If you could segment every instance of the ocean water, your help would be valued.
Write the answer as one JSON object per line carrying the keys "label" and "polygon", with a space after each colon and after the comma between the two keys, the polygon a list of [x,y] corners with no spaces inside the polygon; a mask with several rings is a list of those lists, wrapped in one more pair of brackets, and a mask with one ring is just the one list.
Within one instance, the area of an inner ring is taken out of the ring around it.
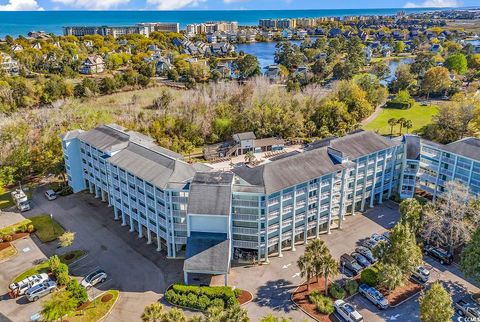
{"label": "ocean water", "polygon": [[176,11],[38,11],[0,12],[0,38],[9,35],[15,36],[25,35],[30,31],[42,30],[49,33],[62,34],[62,27],[69,25],[131,25],[141,22],[179,22],[182,29],[186,24],[217,20],[238,21],[240,25],[257,25],[260,18],[289,18],[312,17],[371,15],[393,15],[402,10],[408,13],[430,11],[437,9],[425,8],[405,9],[393,8],[391,9],[362,9],[328,10],[271,10],[239,11],[209,11],[205,10],[191,11],[180,10]]}

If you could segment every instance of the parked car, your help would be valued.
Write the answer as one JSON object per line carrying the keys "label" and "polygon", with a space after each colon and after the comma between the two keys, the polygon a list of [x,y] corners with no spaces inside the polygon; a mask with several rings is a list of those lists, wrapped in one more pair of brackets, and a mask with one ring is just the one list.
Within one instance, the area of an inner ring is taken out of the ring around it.
{"label": "parked car", "polygon": [[39,284],[41,284],[49,280],[49,276],[45,273],[41,274],[33,275],[26,278],[18,282],[10,284],[9,289],[17,295],[23,295],[30,288]]}
{"label": "parked car", "polygon": [[37,285],[27,290],[25,294],[28,300],[32,302],[32,301],[36,301],[40,298],[56,290],[57,286],[56,282],[50,280],[43,283]]}
{"label": "parked car", "polygon": [[387,299],[376,289],[365,284],[361,284],[359,287],[359,292],[380,309],[387,309],[389,304]]}
{"label": "parked car", "polygon": [[375,233],[371,235],[370,239],[375,242],[377,243],[382,241],[386,242],[390,242],[388,241],[390,240],[383,235],[377,234],[379,233]]}
{"label": "parked car", "polygon": [[469,320],[474,321],[480,321],[480,306],[476,303],[468,296],[467,296],[458,301],[454,304],[454,306],[458,314],[463,317],[469,318]]}
{"label": "parked car", "polygon": [[386,231],[382,234],[386,239],[390,240],[390,231]]}
{"label": "parked car", "polygon": [[412,277],[421,282],[424,283],[428,282],[430,275],[430,271],[426,269],[426,268],[422,266],[418,266],[414,272],[413,271]]}
{"label": "parked car", "polygon": [[340,260],[340,264],[342,268],[346,268],[352,272],[356,275],[360,273],[362,269],[362,268],[353,257],[345,253],[346,254],[341,255]]}
{"label": "parked car", "polygon": [[447,251],[441,248],[436,247],[429,245],[428,245],[424,247],[424,253],[437,260],[442,264],[449,265],[453,262],[453,255],[451,254]]}
{"label": "parked car", "polygon": [[51,201],[56,199],[57,197],[56,192],[50,189],[46,191],[45,192],[45,197],[49,200]]}
{"label": "parked car", "polygon": [[371,265],[370,261],[364,256],[362,254],[355,252],[354,252],[350,255],[363,267],[367,267]]}
{"label": "parked car", "polygon": [[334,307],[336,311],[345,321],[350,322],[363,322],[363,318],[361,314],[350,304],[346,302],[343,300],[339,299],[334,302]]}
{"label": "parked car", "polygon": [[376,262],[377,260],[377,259],[370,250],[365,247],[358,247],[354,250],[358,253],[362,255],[368,259],[372,264]]}
{"label": "parked car", "polygon": [[103,283],[107,279],[107,275],[104,270],[99,269],[83,277],[85,278],[81,281],[81,285],[86,288],[89,288],[99,283]]}
{"label": "parked car", "polygon": [[366,239],[361,242],[361,244],[364,248],[365,247],[370,250],[374,250],[373,249],[377,244],[378,242],[369,238]]}

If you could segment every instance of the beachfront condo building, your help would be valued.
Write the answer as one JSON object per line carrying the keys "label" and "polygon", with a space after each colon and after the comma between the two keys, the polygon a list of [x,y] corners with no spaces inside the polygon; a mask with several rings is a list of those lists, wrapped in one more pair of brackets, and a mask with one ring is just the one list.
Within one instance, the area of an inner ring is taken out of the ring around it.
{"label": "beachfront condo building", "polygon": [[[165,247],[169,258],[184,258],[185,283],[190,273],[227,275],[231,260],[253,259],[267,262],[272,255],[281,256],[285,250],[295,250],[295,245],[340,227],[348,217],[381,203],[398,193],[403,197],[413,196],[414,190],[423,188],[422,171],[425,162],[422,153],[429,153],[428,144],[409,136],[401,140],[391,140],[369,131],[359,131],[340,138],[330,138],[315,142],[301,149],[265,160],[257,164],[232,164],[229,170],[217,171],[207,164],[185,162],[181,155],[158,146],[151,138],[115,125],[103,125],[89,131],[76,130],[65,133],[62,138],[64,155],[69,184],[75,193],[86,189],[113,208],[113,217],[149,243],[156,243],[158,251]],[[462,158],[471,158],[458,152],[452,157],[463,170]],[[478,163],[470,163],[470,170],[478,172]],[[464,140],[462,144],[478,143],[478,139]],[[443,146],[441,161],[444,153],[451,153]],[[466,181],[474,185],[477,181],[471,179]],[[417,149],[421,154],[414,158]],[[408,189],[413,184],[413,193]],[[406,180],[412,174],[411,182]],[[455,174],[451,178],[461,178]]]}

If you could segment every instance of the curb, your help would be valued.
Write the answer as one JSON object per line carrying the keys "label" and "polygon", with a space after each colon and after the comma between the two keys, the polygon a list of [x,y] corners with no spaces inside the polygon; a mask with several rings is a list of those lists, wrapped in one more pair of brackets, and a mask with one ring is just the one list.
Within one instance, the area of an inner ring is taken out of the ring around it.
{"label": "curb", "polygon": [[295,288],[295,290],[291,293],[290,300],[291,302],[305,314],[311,318],[316,321],[320,321],[320,320],[306,311],[299,305],[293,300],[293,297],[295,293],[303,284],[303,283],[299,285]]}
{"label": "curb", "polygon": [[425,286],[422,286],[421,290],[413,294],[409,297],[400,302],[395,305],[389,305],[389,307],[394,308],[395,308],[410,300],[416,296],[420,293],[425,289]]}

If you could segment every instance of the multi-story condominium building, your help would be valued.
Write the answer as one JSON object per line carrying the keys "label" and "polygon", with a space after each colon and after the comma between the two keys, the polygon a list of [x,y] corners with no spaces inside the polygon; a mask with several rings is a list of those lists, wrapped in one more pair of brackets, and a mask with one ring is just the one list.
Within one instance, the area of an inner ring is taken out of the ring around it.
{"label": "multi-story condominium building", "polygon": [[159,22],[154,22],[150,23],[139,23],[135,26],[148,27],[149,33],[156,32],[172,32],[179,33],[180,31],[180,25],[179,23]]}
{"label": "multi-story condominium building", "polygon": [[217,32],[237,33],[238,29],[238,22],[234,21],[210,21],[205,23],[195,24],[190,24],[186,25],[186,34],[189,36],[206,33],[209,34]]}
{"label": "multi-story condominium building", "polygon": [[125,35],[132,34],[140,34],[149,37],[149,27],[137,25],[138,26],[69,26],[63,27],[64,33],[65,36],[70,35],[76,36],[95,35],[107,36],[111,35],[115,38]]}
{"label": "multi-story condominium building", "polygon": [[279,29],[292,28],[296,28],[297,24],[296,23],[297,19],[260,19],[259,22],[259,27],[267,29]]}
{"label": "multi-story condominium building", "polygon": [[[218,171],[205,164],[188,164],[180,155],[155,145],[152,139],[114,125],[105,125],[86,132],[79,130],[67,132],[62,139],[68,181],[74,192],[88,190],[113,207],[113,218],[137,232],[139,237],[146,237],[148,243],[156,243],[158,251],[166,247],[168,258],[184,258],[185,283],[189,273],[228,274],[231,260],[249,256],[267,262],[272,255],[282,256],[284,250],[295,250],[295,245],[342,226],[347,217],[384,201],[398,193],[403,197],[412,197],[416,187],[420,189],[429,188],[433,177],[436,184],[432,191],[442,192],[442,182],[450,178],[462,180],[478,192],[479,158],[479,139],[467,139],[445,146],[424,142],[410,135],[401,140],[390,140],[369,131],[359,131],[340,138],[328,138],[311,144],[303,149],[265,160],[255,165],[236,164],[229,171]],[[433,167],[437,174],[424,174]],[[447,170],[450,177],[441,177]]]}
{"label": "multi-story condominium building", "polygon": [[416,192],[421,193],[435,200],[441,193],[445,191],[445,184],[449,181],[458,181],[469,187],[470,192],[474,195],[480,195],[480,139],[474,138],[467,138],[445,145],[421,139],[419,137],[406,135],[403,140],[407,143],[406,167],[402,177],[402,181],[400,193],[401,197],[412,197]]}

